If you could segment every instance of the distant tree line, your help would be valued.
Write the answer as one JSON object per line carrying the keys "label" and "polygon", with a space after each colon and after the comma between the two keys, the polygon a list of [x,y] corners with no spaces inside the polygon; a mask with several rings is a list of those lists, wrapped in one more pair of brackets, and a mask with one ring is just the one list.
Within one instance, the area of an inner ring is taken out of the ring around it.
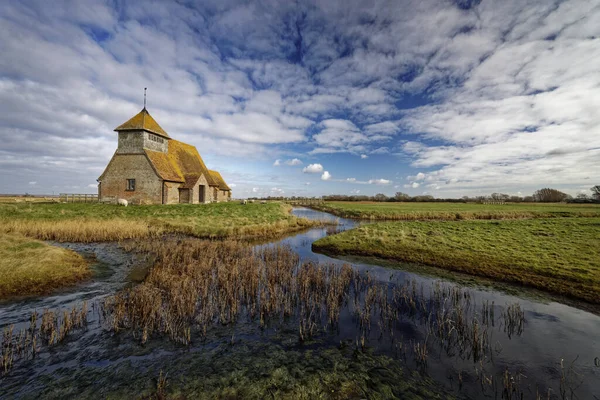
{"label": "distant tree line", "polygon": [[[379,193],[373,196],[361,195],[333,195],[323,196],[322,199],[328,201],[364,201],[387,202],[454,202],[458,203],[498,201],[499,202],[512,202],[517,203],[526,202],[543,202],[596,203],[600,203],[600,184],[590,188],[592,195],[580,194],[575,197],[560,191],[556,189],[548,188],[539,189],[529,196],[518,196],[501,193],[493,193],[487,196],[473,196],[475,197],[464,196],[461,198],[436,198],[430,195],[423,195],[411,196],[402,192],[398,192],[393,196],[388,196],[382,193]],[[264,199],[275,200],[295,200],[306,199],[309,197],[269,197]]]}

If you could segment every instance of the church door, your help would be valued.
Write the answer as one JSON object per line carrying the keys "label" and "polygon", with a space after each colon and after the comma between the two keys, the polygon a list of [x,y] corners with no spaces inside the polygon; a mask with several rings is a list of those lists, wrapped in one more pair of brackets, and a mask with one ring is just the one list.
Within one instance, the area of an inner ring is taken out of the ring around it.
{"label": "church door", "polygon": [[204,203],[205,201],[205,185],[199,185],[199,201],[200,203]]}

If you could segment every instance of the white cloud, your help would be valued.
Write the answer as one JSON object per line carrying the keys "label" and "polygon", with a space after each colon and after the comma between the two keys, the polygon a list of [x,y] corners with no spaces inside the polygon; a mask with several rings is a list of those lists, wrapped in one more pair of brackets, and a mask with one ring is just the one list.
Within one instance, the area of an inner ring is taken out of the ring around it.
{"label": "white cloud", "polygon": [[[600,12],[594,1],[530,2],[511,0],[500,2],[420,2],[418,7],[403,7],[403,2],[385,2],[357,7],[333,0],[291,8],[284,2],[230,4],[226,7],[198,4],[193,9],[177,2],[162,2],[155,7],[141,8],[132,2],[114,8],[112,2],[90,2],[84,7],[70,7],[67,13],[63,2],[7,3],[0,15],[2,61],[0,65],[0,140],[3,144],[0,165],[5,174],[4,190],[29,188],[28,181],[37,180],[40,190],[77,185],[96,179],[114,152],[116,140],[112,129],[140,110],[140,88],[149,87],[149,110],[172,137],[196,145],[204,158],[215,160],[215,169],[277,154],[349,153],[359,155],[398,154],[400,162],[427,171],[425,179],[408,179],[440,186],[449,194],[506,186],[508,192],[540,186],[566,187],[587,184],[598,168],[600,137],[599,57]],[[289,34],[289,18],[302,12],[302,51],[295,47],[296,34]],[[250,186],[271,187],[270,177],[263,176]],[[395,140],[398,133],[412,136],[408,142]],[[414,107],[412,99],[422,99],[426,105]]]}
{"label": "white cloud", "polygon": [[308,186],[312,183],[308,182],[304,182],[306,183],[303,185]]}
{"label": "white cloud", "polygon": [[309,164],[308,166],[303,168],[303,172],[306,173],[321,173],[323,170],[323,166],[320,164]]}
{"label": "white cloud", "polygon": [[279,166],[281,165],[281,161],[282,160],[278,159],[273,163],[273,166]]}
{"label": "white cloud", "polygon": [[252,187],[252,192],[254,193],[258,193],[260,189],[256,187],[254,187],[253,189]]}
{"label": "white cloud", "polygon": [[237,187],[237,184],[233,183],[231,183],[227,185],[231,188],[233,188]]}
{"label": "white cloud", "polygon": [[372,179],[367,182],[370,184],[383,185],[387,185],[391,183],[391,181],[386,179]]}
{"label": "white cloud", "polygon": [[331,175],[328,171],[324,171],[321,177],[321,179],[327,181],[325,180],[329,180],[331,179]]}
{"label": "white cloud", "polygon": [[98,184],[88,184],[87,187],[90,188],[98,188]]}
{"label": "white cloud", "polygon": [[[360,154],[369,146],[378,142],[389,140],[390,136],[386,134],[363,132],[350,120],[334,119],[328,119],[323,121],[319,125],[321,131],[312,137],[317,147],[311,153],[327,153],[346,152]],[[365,156],[360,158],[367,158],[366,154],[362,153]]]}
{"label": "white cloud", "polygon": [[346,181],[349,182],[355,182],[356,180],[356,178],[347,178]]}
{"label": "white cloud", "polygon": [[365,154],[361,154],[361,159],[366,159],[369,157]]}
{"label": "white cloud", "polygon": [[293,158],[295,159],[292,159],[285,161],[285,164],[291,166],[296,166],[304,164],[302,162],[302,161],[297,158]]}
{"label": "white cloud", "polygon": [[29,184],[30,185],[34,186],[35,185],[38,183],[35,181],[30,181]]}
{"label": "white cloud", "polygon": [[349,193],[354,194],[359,194],[361,191],[358,189],[354,189]]}

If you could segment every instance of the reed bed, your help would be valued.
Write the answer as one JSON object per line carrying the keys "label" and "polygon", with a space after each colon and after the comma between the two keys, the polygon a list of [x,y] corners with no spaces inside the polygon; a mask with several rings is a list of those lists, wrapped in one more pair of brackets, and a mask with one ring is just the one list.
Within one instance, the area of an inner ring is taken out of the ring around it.
{"label": "reed bed", "polygon": [[427,349],[435,343],[449,356],[459,356],[476,362],[492,355],[490,328],[498,324],[509,335],[523,333],[525,317],[519,305],[508,305],[505,312],[496,315],[494,304],[484,303],[480,309],[473,304],[470,293],[455,286],[436,284],[429,288],[417,285],[414,281],[398,285],[377,282],[346,265],[341,266],[301,263],[297,254],[287,247],[266,247],[255,249],[236,241],[212,242],[185,239],[176,242],[162,241],[142,241],[128,243],[126,249],[154,253],[157,262],[143,283],[109,297],[101,308],[105,326],[116,332],[127,330],[143,343],[153,336],[167,336],[178,343],[191,344],[193,337],[206,338],[209,328],[218,325],[234,325],[238,322],[254,322],[262,329],[283,324],[296,325],[299,342],[309,340],[319,333],[337,330],[341,313],[350,312],[357,326],[356,347],[364,350],[372,330],[376,329],[380,336],[388,335],[392,344],[405,355],[408,347],[397,335],[398,323],[406,319],[423,325],[427,333],[426,341],[412,343],[413,354],[426,366]]}
{"label": "reed bed", "polygon": [[[523,334],[526,326],[525,314],[519,304],[498,305],[487,302],[477,305],[468,290],[438,282],[426,286],[413,281],[398,283],[374,281],[369,273],[361,274],[347,265],[343,266],[302,263],[296,253],[284,246],[255,248],[238,241],[205,241],[184,239],[130,241],[122,244],[126,250],[154,254],[156,262],[143,283],[106,298],[99,306],[100,324],[114,333],[128,333],[141,343],[163,336],[183,346],[207,339],[212,328],[225,325],[235,329],[238,323],[249,323],[263,330],[276,327],[296,327],[298,342],[306,342],[319,336],[337,332],[342,314],[349,313],[355,324],[355,350],[361,353],[369,347],[369,340],[384,338],[397,358],[411,361],[418,371],[426,375],[432,354],[442,354],[472,361],[483,391],[490,390],[508,400],[522,393],[521,377],[507,371],[503,374],[488,373],[483,366],[493,359],[498,350],[492,346],[491,334],[495,327],[509,336]],[[66,340],[72,333],[86,328],[88,315],[87,303],[71,309],[32,314],[29,327],[16,334],[11,326],[4,330],[1,346],[2,369],[6,374],[16,361],[30,359],[40,352],[42,346],[54,346]],[[404,341],[401,325],[407,321],[422,327],[423,336]],[[166,384],[166,377],[161,376],[161,385]],[[232,335],[231,346],[236,342]]]}
{"label": "reed bed", "polygon": [[12,232],[43,240],[53,240],[63,242],[94,242],[149,238],[157,237],[166,234],[180,234],[209,239],[251,239],[280,236],[284,234],[327,224],[322,221],[315,221],[290,215],[291,206],[280,203],[258,204],[219,203],[200,205],[189,204],[162,206],[157,205],[126,207],[102,204],[72,204],[0,204],[0,232]]}
{"label": "reed bed", "polygon": [[103,306],[103,313],[107,326],[114,331],[129,330],[144,343],[153,334],[163,334],[178,342],[186,344],[191,343],[192,327],[204,338],[209,327],[215,324],[225,325],[232,324],[241,319],[257,322],[262,329],[274,322],[279,323],[292,316],[297,316],[300,340],[310,339],[320,327],[336,323],[342,303],[349,293],[351,278],[355,274],[349,266],[339,267],[300,263],[298,255],[286,247],[265,247],[258,251],[242,243],[233,241],[209,242],[182,240],[175,244],[167,242],[139,242],[128,245],[138,251],[155,253],[158,262],[143,283],[107,299]]}
{"label": "reed bed", "polygon": [[44,310],[41,315],[34,311],[30,316],[28,327],[15,331],[14,324],[4,328],[0,345],[0,375],[7,374],[17,361],[31,360],[41,351],[43,346],[50,347],[63,342],[72,333],[86,328],[88,324],[88,309],[87,302],[83,302],[81,305],[58,311]]}
{"label": "reed bed", "polygon": [[78,219],[70,220],[21,220],[3,221],[0,225],[1,230],[8,233],[16,233],[42,240],[51,240],[61,242],[89,242],[118,241],[127,239],[144,238],[158,236],[166,231],[160,227],[151,226],[146,222],[142,221],[119,219],[100,220]]}
{"label": "reed bed", "polygon": [[42,240],[51,240],[61,242],[95,242],[116,241],[158,237],[168,233],[188,235],[200,238],[221,239],[230,238],[245,239],[280,236],[287,233],[324,225],[323,221],[314,221],[302,218],[289,217],[288,219],[253,225],[231,226],[208,225],[200,227],[176,221],[171,221],[115,219],[103,220],[77,219],[54,221],[56,220],[24,220],[2,221],[0,225],[0,232],[15,233]]}

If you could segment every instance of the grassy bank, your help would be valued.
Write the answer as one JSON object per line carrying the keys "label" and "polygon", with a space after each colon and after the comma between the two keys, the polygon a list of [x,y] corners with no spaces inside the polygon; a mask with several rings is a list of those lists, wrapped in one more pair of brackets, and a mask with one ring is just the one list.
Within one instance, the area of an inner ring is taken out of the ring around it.
{"label": "grassy bank", "polygon": [[516,283],[588,301],[596,304],[600,304],[600,218],[558,218],[506,221],[478,221],[444,222],[413,221],[409,222],[385,222],[364,226],[342,233],[321,239],[313,244],[313,250],[332,254],[371,256],[407,262],[419,263],[490,278],[495,280]]}
{"label": "grassy bank", "polygon": [[90,272],[84,259],[74,252],[38,241],[30,239],[18,234],[0,233],[0,293],[0,299],[15,296],[39,294],[47,293],[56,288],[71,285],[89,276]]}
{"label": "grassy bank", "polygon": [[340,201],[308,206],[321,211],[328,212],[340,217],[357,219],[386,220],[470,220],[542,218],[567,217],[600,217],[600,205],[540,203],[519,203],[499,205],[468,203],[408,203],[396,202],[392,203],[378,202],[344,202]]}
{"label": "grassy bank", "polygon": [[250,238],[274,236],[316,225],[318,222],[297,218],[289,214],[290,206],[279,203],[241,205],[236,202],[201,205],[143,206],[122,207],[114,205],[96,204],[0,204],[0,232],[17,233],[36,238],[46,240],[91,242],[96,241],[112,241],[133,238],[142,238],[155,236],[167,233],[179,233],[202,238]]}

